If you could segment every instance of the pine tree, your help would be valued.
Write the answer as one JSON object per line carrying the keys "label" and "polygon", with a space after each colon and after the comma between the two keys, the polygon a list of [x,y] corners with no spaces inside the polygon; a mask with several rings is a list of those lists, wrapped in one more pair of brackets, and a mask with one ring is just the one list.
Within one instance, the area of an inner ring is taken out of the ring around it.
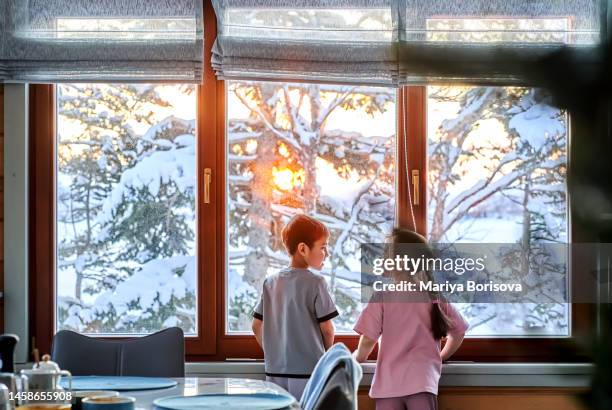
{"label": "pine tree", "polygon": [[[73,138],[61,136],[58,145],[59,181],[68,181],[58,191],[58,224],[62,226],[59,269],[73,269],[77,277],[73,299],[65,300],[60,308],[60,320],[64,319],[66,326],[85,331],[102,332],[145,332],[172,324],[183,325],[186,330],[192,330],[195,323],[195,292],[187,292],[175,283],[159,283],[156,295],[139,293],[131,284],[165,272],[167,281],[182,278],[188,282],[194,281],[182,275],[193,275],[193,251],[195,212],[195,122],[172,117],[162,118],[155,111],[160,108],[171,108],[171,103],[160,97],[155,86],[105,85],[65,85],[60,87],[59,106],[60,128],[79,127]],[[83,302],[83,291],[95,297],[93,306]],[[193,93],[193,86],[182,86],[181,91],[187,94]],[[138,133],[135,128],[147,131]]]}

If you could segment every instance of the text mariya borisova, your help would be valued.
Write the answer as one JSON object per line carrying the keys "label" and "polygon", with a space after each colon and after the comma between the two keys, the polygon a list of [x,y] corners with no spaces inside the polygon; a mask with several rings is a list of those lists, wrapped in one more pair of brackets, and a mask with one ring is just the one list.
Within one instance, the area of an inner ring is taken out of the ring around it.
{"label": "text mariya borisova", "polygon": [[438,283],[431,281],[424,281],[412,282],[410,281],[388,282],[382,281],[374,281],[372,285],[374,291],[381,292],[439,292],[443,293],[474,292],[522,292],[522,283],[495,283],[491,281],[487,283],[481,283],[473,281],[466,281],[466,283],[452,283],[447,281],[443,283]]}

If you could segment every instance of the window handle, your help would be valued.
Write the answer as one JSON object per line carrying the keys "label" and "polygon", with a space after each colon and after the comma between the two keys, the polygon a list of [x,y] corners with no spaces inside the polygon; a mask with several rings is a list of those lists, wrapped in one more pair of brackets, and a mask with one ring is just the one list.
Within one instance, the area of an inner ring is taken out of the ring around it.
{"label": "window handle", "polygon": [[210,193],[211,173],[211,168],[205,168],[204,171],[204,203],[209,205],[210,201]]}
{"label": "window handle", "polygon": [[420,201],[419,196],[419,171],[418,169],[414,169],[413,171],[412,169],[412,174],[413,196],[413,204],[414,206],[418,206]]}

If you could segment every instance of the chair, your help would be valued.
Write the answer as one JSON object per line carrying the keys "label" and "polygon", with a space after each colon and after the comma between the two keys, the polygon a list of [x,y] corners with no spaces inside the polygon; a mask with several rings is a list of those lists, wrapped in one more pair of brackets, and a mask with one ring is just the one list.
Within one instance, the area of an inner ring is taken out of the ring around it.
{"label": "chair", "polygon": [[144,337],[121,340],[106,340],[85,336],[75,332],[66,330],[59,331],[53,338],[52,351],[52,358],[63,369],[69,370],[73,375],[132,376],[165,377],[184,377],[185,369],[184,336],[182,328],[172,327]]}
{"label": "chair", "polygon": [[344,363],[340,363],[333,370],[319,396],[313,406],[313,409],[336,409],[351,410],[357,408],[352,398],[353,388],[351,381],[351,377]]}
{"label": "chair", "polygon": [[331,409],[344,410],[355,410],[357,406],[357,389],[362,376],[361,366],[353,358],[350,352],[344,344],[338,343],[331,347],[321,358],[317,364],[305,388],[299,405],[305,410]]}
{"label": "chair", "polygon": [[6,372],[13,373],[15,370],[15,362],[14,358],[15,348],[19,340],[18,336],[13,334],[2,334],[0,337],[0,372]]}

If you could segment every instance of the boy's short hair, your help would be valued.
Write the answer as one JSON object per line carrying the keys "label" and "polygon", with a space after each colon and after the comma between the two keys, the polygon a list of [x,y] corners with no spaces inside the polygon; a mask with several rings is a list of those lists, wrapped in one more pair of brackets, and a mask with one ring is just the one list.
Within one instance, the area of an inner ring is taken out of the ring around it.
{"label": "boy's short hair", "polygon": [[282,237],[283,243],[289,254],[293,255],[297,250],[299,243],[303,242],[310,248],[315,244],[313,243],[323,237],[329,237],[329,230],[324,224],[316,219],[303,214],[299,214],[292,217],[282,230]]}

